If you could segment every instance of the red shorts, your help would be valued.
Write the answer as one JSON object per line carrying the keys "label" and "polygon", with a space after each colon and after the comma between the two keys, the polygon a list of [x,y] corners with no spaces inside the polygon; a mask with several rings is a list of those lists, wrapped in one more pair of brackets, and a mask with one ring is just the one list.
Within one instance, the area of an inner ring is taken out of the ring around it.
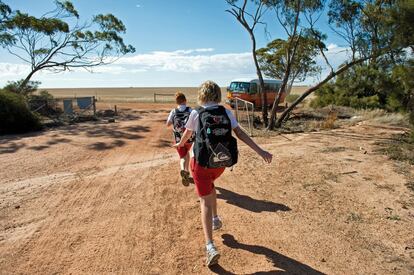
{"label": "red shorts", "polygon": [[200,197],[209,195],[212,191],[214,187],[214,181],[224,172],[225,168],[226,167],[216,168],[207,168],[200,166],[192,157],[190,164],[191,170],[194,180],[197,192]]}
{"label": "red shorts", "polygon": [[184,158],[190,150],[192,145],[192,143],[187,143],[187,141],[183,147],[178,147],[176,148],[178,153],[180,157],[180,158]]}

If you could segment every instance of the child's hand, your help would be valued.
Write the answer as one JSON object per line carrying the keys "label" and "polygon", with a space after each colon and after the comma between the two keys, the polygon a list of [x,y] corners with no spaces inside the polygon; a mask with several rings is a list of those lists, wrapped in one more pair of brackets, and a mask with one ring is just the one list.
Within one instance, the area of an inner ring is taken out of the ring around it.
{"label": "child's hand", "polygon": [[264,162],[271,163],[272,161],[272,157],[274,156],[270,153],[264,150],[263,150],[260,152],[260,156],[266,161]]}
{"label": "child's hand", "polygon": [[177,143],[173,145],[172,146],[172,147],[177,148],[185,146],[184,145],[184,144],[180,142],[178,143]]}

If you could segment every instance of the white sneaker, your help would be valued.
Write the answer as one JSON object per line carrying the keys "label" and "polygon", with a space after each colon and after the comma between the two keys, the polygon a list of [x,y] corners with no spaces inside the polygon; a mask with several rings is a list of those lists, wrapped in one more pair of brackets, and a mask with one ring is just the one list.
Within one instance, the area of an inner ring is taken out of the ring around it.
{"label": "white sneaker", "polygon": [[217,230],[221,228],[222,226],[222,222],[218,216],[217,216],[213,218],[212,223],[213,230]]}
{"label": "white sneaker", "polygon": [[215,244],[208,244],[206,248],[207,256],[206,261],[206,265],[209,267],[217,264],[220,257],[220,255],[215,246],[213,245]]}

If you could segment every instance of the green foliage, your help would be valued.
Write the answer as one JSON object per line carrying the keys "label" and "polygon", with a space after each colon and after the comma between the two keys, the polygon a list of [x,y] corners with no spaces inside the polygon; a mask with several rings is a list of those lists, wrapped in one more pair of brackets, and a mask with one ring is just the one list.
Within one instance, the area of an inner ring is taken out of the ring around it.
{"label": "green foliage", "polygon": [[22,78],[21,80],[15,81],[9,81],[8,84],[2,89],[5,91],[21,95],[22,96],[27,99],[31,94],[37,90],[40,83],[39,81],[30,81],[25,84],[26,85],[22,85],[24,81]]}
{"label": "green foliage", "polygon": [[5,4],[0,0],[0,45],[2,45],[13,42],[15,40],[13,36],[7,33],[7,26],[6,26],[8,22],[12,12],[9,6]]}
{"label": "green foliage", "polygon": [[414,2],[411,0],[398,0],[395,4],[391,12],[390,21],[394,23],[394,27],[393,31],[394,35],[394,44],[401,45],[405,47],[411,47],[413,50],[414,40]]}
{"label": "green foliage", "polygon": [[[280,39],[276,39],[270,42],[267,46],[256,51],[260,67],[266,76],[274,78],[283,79],[288,62],[287,58],[288,54],[291,49],[289,49],[290,45],[298,41],[295,57],[292,62],[289,80],[292,81],[304,81],[306,77],[315,75],[320,71],[320,67],[317,66],[315,57],[317,56],[319,47],[321,42],[309,34],[292,37],[287,40]],[[322,47],[326,47],[323,44]]]}
{"label": "green foliage", "polygon": [[14,93],[8,91],[0,90],[0,135],[5,134],[20,133],[39,130],[42,128],[41,124],[38,117],[29,110],[24,97],[21,95]]}
{"label": "green foliage", "polygon": [[394,112],[410,112],[413,118],[414,84],[414,63],[412,59],[402,64],[394,65],[394,67],[384,69],[375,65],[367,65],[367,64],[356,66],[345,73],[337,77],[336,81],[324,85],[320,90],[316,92],[317,97],[311,102],[311,107],[322,107],[333,104],[343,106],[348,106],[360,109],[369,109],[380,108]]}
{"label": "green foliage", "polygon": [[48,92],[49,91],[43,90],[38,93],[40,94],[32,94],[29,99],[30,100],[35,100],[46,101],[50,101],[54,99],[53,95]]}

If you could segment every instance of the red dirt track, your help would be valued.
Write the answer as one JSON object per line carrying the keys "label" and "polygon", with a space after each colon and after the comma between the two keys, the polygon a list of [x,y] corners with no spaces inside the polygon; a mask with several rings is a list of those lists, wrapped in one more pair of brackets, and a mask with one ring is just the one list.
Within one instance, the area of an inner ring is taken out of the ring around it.
{"label": "red dirt track", "polygon": [[225,225],[213,235],[221,255],[220,264],[211,270],[204,266],[204,243],[200,221],[198,200],[193,186],[185,187],[179,182],[178,154],[170,147],[171,134],[164,124],[171,105],[130,103],[118,106],[124,113],[123,118],[114,123],[98,122],[77,124],[28,135],[0,137],[0,274],[105,274],[109,273],[126,274],[414,274],[414,193],[406,187],[407,177],[398,170],[398,164],[375,152],[375,142],[388,138],[401,130],[385,127],[380,128],[363,124],[338,130],[255,139],[259,144],[274,154],[274,163],[267,165],[245,145],[240,145],[240,163],[231,171],[227,170],[216,183],[218,194],[218,209]]}

